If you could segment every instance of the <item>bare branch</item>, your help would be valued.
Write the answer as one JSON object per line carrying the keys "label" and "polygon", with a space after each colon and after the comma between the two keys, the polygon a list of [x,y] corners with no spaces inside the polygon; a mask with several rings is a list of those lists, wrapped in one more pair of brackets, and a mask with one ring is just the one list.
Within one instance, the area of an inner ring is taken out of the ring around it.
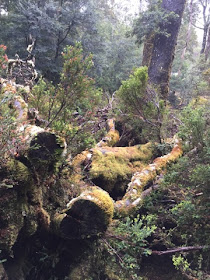
{"label": "bare branch", "polygon": [[209,249],[210,247],[210,246],[191,246],[187,247],[181,247],[177,248],[169,249],[165,251],[152,251],[152,255],[163,255],[172,254],[180,252],[187,252],[191,251],[200,250]]}

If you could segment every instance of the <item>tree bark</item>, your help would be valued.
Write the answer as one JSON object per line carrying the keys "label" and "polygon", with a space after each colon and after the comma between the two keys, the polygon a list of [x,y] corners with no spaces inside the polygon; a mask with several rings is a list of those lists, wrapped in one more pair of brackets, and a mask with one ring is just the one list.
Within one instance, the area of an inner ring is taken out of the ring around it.
{"label": "tree bark", "polygon": [[204,24],[203,31],[204,29],[202,44],[202,48],[200,53],[202,54],[205,53],[206,48],[207,44],[207,38],[209,30],[210,22],[210,17],[208,4],[209,4],[208,0],[204,0],[204,1],[199,0],[200,3],[202,7],[203,11],[202,10],[203,16],[203,20]]}
{"label": "tree bark", "polygon": [[190,40],[191,36],[192,27],[193,13],[193,1],[195,0],[191,0],[189,6],[190,17],[187,31],[186,38],[186,43],[181,55],[181,63],[178,71],[178,75],[180,75],[184,60],[188,44]]}
{"label": "tree bark", "polygon": [[202,55],[205,51],[207,43],[207,37],[209,28],[209,24],[206,24],[204,27],[204,31],[202,45],[201,53]]}
{"label": "tree bark", "polygon": [[[179,16],[172,19],[162,26],[160,26],[160,29],[164,29],[171,36],[166,36],[162,34],[158,34],[158,33],[154,35],[154,39],[151,39],[151,34],[145,44],[144,56],[143,61],[148,67],[149,83],[153,84],[159,88],[162,98],[166,100],[169,90],[169,83],[170,75],[172,64],[174,57],[174,53],[181,22],[182,17],[186,1],[187,0],[179,0],[175,1],[169,0],[163,0],[161,7],[169,13],[172,12],[177,14]],[[147,47],[149,44],[150,48],[148,51],[150,57],[144,58],[147,54]]]}
{"label": "tree bark", "polygon": [[210,28],[208,32],[208,36],[205,52],[205,60],[207,61],[210,55]]}

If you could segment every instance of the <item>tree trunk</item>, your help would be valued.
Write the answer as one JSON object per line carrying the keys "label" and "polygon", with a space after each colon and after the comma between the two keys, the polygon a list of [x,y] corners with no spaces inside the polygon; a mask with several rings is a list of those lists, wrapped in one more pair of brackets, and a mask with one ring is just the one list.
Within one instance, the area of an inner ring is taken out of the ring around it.
{"label": "tree trunk", "polygon": [[209,2],[208,0],[202,1],[201,0],[199,1],[202,7],[203,20],[204,24],[203,31],[204,29],[202,44],[202,48],[200,53],[202,54],[206,52],[205,51],[207,44],[207,39],[210,23],[210,15],[207,13],[209,13],[209,9],[208,4],[209,6]]}
{"label": "tree trunk", "polygon": [[209,26],[209,24],[206,24],[204,27],[204,32],[203,36],[202,45],[201,53],[202,55],[205,51],[207,43],[207,38]]}
{"label": "tree trunk", "polygon": [[193,12],[193,1],[195,0],[191,0],[190,5],[189,3],[189,7],[190,17],[188,27],[186,37],[186,43],[181,55],[181,61],[180,66],[178,71],[178,75],[180,75],[184,60],[185,56],[189,41],[190,41],[192,28]]}
{"label": "tree trunk", "polygon": [[[145,62],[148,67],[149,82],[155,85],[159,88],[162,97],[165,101],[168,95],[169,87],[168,89],[169,83],[170,75],[172,64],[174,57],[174,53],[181,22],[186,0],[179,0],[175,1],[169,0],[162,0],[162,8],[168,12],[168,13],[172,12],[177,14],[179,16],[172,19],[162,26],[160,26],[160,29],[164,29],[170,36],[166,36],[162,34],[155,34],[153,40],[151,40],[151,36],[148,37],[149,41],[145,43],[143,62]],[[148,51],[151,57],[144,58],[147,54],[147,49],[149,45]]]}
{"label": "tree trunk", "polygon": [[210,55],[210,28],[208,32],[208,37],[206,46],[205,51],[205,60],[207,61]]}

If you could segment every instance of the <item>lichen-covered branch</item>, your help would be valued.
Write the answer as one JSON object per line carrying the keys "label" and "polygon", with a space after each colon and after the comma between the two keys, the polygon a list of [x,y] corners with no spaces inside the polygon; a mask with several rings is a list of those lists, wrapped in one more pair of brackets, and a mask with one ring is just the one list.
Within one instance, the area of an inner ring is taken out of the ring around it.
{"label": "lichen-covered branch", "polygon": [[161,157],[156,158],[153,162],[146,167],[140,172],[136,172],[133,176],[130,183],[129,182],[128,188],[124,197],[120,200],[115,202],[115,213],[120,216],[128,215],[135,211],[142,203],[143,199],[143,191],[146,186],[155,179],[160,172],[165,169],[167,165],[177,160],[181,156],[183,152],[180,141],[180,140],[176,138],[174,147],[170,153]]}

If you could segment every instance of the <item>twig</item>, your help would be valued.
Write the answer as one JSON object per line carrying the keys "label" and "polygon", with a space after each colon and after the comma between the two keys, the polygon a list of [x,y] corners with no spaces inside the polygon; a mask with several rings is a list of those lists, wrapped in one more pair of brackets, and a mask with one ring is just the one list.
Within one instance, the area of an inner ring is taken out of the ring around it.
{"label": "twig", "polygon": [[103,238],[102,240],[103,240],[105,244],[109,247],[118,258],[121,263],[125,264],[123,260],[119,255],[115,249],[108,243],[106,239]]}
{"label": "twig", "polygon": [[180,252],[186,252],[198,250],[209,249],[210,247],[210,246],[190,246],[188,247],[181,247],[177,248],[169,249],[165,251],[152,251],[152,255],[163,255],[172,254]]}

